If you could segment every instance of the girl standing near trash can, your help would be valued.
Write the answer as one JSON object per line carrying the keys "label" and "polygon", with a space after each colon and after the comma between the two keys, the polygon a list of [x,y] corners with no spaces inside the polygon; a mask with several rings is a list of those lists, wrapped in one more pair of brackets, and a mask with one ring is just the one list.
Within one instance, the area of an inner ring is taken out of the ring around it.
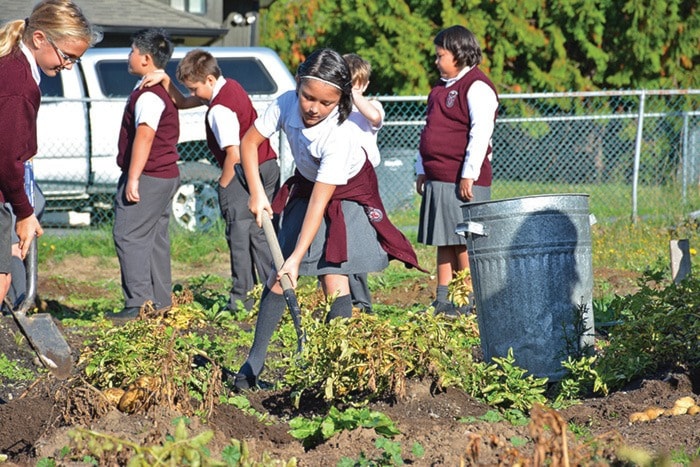
{"label": "girl standing near trash can", "polygon": [[[410,267],[419,267],[411,244],[389,221],[380,198],[375,172],[360,144],[360,128],[346,120],[352,109],[352,83],[347,65],[338,53],[330,49],[319,49],[311,54],[297,71],[297,91],[289,91],[274,101],[248,131],[241,142],[242,163],[250,189],[249,207],[260,226],[263,217],[283,210],[279,235],[282,251],[286,259],[279,271],[273,271],[263,291],[253,344],[246,361],[232,382],[237,389],[244,389],[257,385],[271,337],[286,306],[279,280],[284,275],[288,275],[294,287],[299,275],[319,276],[326,297],[335,296],[327,319],[352,316],[352,306],[347,275],[383,270],[391,259],[398,259]],[[285,182],[272,204],[268,201],[258,173],[257,147],[280,129],[287,135],[297,169],[294,176]]]}
{"label": "girl standing near trash can", "polygon": [[448,299],[448,286],[456,273],[469,267],[465,238],[454,233],[457,224],[463,221],[461,207],[464,202],[489,201],[492,177],[491,162],[491,141],[499,100],[494,84],[478,67],[482,57],[477,39],[472,32],[461,26],[453,26],[438,33],[434,40],[436,56],[435,63],[440,74],[440,80],[432,89],[428,98],[426,124],[420,136],[420,152],[416,165],[416,191],[422,196],[418,236],[419,243],[437,246],[437,282],[436,299],[431,305],[435,313],[454,318],[469,310],[457,306]]}
{"label": "girl standing near trash can", "polygon": [[51,78],[64,69],[70,69],[80,58],[87,48],[100,40],[101,36],[86,19],[78,6],[68,0],[47,0],[38,3],[28,18],[8,22],[0,27],[0,83],[0,108],[3,116],[0,120],[0,210],[0,303],[4,299],[11,282],[11,241],[12,218],[10,212],[1,204],[8,201],[17,217],[15,229],[18,236],[22,259],[26,255],[32,240],[43,233],[24,188],[24,163],[37,153],[37,133],[36,120],[41,97],[39,83],[41,78],[39,70]]}

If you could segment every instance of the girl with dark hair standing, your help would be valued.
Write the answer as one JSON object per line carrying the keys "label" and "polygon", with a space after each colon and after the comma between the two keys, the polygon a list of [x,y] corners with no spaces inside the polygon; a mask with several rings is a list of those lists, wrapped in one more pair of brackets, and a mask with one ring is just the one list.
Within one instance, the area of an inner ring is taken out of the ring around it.
{"label": "girl with dark hair standing", "polygon": [[498,98],[494,84],[478,67],[483,56],[475,34],[461,26],[453,26],[439,32],[433,40],[436,54],[435,63],[441,79],[432,89],[428,98],[426,124],[421,134],[418,160],[416,164],[416,191],[422,196],[418,236],[419,243],[437,246],[437,284],[436,299],[431,305],[434,313],[453,318],[470,311],[470,307],[458,307],[448,299],[448,287],[456,273],[469,267],[465,238],[454,233],[457,224],[463,221],[461,207],[464,203],[490,200],[492,175],[491,161],[492,151],[491,141],[498,105]]}
{"label": "girl with dark hair standing", "polygon": [[[248,181],[250,193],[249,207],[258,224],[262,225],[262,217],[282,212],[279,239],[285,262],[280,270],[272,272],[263,291],[253,345],[246,361],[232,382],[237,389],[255,387],[263,367],[270,339],[285,310],[285,301],[279,279],[287,274],[294,287],[299,275],[318,276],[326,297],[335,297],[326,320],[352,317],[352,304],[347,275],[383,270],[391,259],[398,259],[410,267],[419,267],[411,244],[389,221],[380,198],[375,173],[361,145],[360,129],[347,119],[352,109],[352,83],[348,67],[342,57],[332,49],[319,49],[311,54],[299,67],[296,75],[297,89],[280,96],[250,128],[241,142],[242,164]],[[271,205],[267,198],[258,173],[257,148],[278,130],[283,130],[289,140],[297,171],[283,186]]]}

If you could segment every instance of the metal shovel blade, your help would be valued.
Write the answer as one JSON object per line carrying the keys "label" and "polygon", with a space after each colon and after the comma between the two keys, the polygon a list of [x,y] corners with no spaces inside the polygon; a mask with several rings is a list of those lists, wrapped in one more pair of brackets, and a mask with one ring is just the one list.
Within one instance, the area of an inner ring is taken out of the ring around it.
{"label": "metal shovel blade", "polygon": [[37,273],[37,242],[35,239],[30,246],[25,262],[27,274],[27,288],[24,299],[18,307],[9,307],[18,325],[39,357],[43,365],[58,379],[65,379],[70,375],[72,367],[72,357],[70,348],[54,322],[52,316],[46,313],[38,313],[27,316],[28,310],[33,307],[36,295]]}
{"label": "metal shovel blade", "polygon": [[33,307],[36,295],[37,273],[37,241],[33,240],[25,260],[25,265],[27,273],[27,288],[25,296],[22,302],[17,308],[9,307],[18,325],[39,357],[43,365],[58,379],[65,379],[70,375],[72,367],[72,357],[70,348],[54,322],[52,316],[46,313],[37,313],[27,317],[28,310]]}
{"label": "metal shovel blade", "polygon": [[[35,238],[31,243],[24,262],[26,270],[26,292],[22,301],[18,307],[10,306],[11,311],[18,325],[39,357],[43,365],[58,379],[65,379],[70,375],[72,367],[72,357],[70,348],[54,322],[52,316],[46,313],[38,313],[28,316],[27,312],[34,307],[37,288],[37,241]],[[33,170],[29,161],[25,166],[25,190],[33,206]]]}
{"label": "metal shovel blade", "polygon": [[37,354],[42,363],[56,378],[61,380],[65,379],[70,375],[72,368],[72,362],[71,349],[63,338],[50,315],[45,313],[40,313],[29,316],[19,311],[13,311],[14,316],[18,324],[22,331],[27,337],[31,345]]}

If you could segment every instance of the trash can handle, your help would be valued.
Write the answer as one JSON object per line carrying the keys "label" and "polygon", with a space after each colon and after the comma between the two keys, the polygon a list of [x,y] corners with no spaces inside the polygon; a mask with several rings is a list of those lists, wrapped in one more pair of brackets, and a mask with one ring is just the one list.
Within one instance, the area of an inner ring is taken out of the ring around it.
{"label": "trash can handle", "polygon": [[488,232],[486,228],[483,224],[475,222],[469,221],[467,222],[458,224],[455,230],[456,234],[466,237],[468,233],[469,234],[480,236],[488,236]]}

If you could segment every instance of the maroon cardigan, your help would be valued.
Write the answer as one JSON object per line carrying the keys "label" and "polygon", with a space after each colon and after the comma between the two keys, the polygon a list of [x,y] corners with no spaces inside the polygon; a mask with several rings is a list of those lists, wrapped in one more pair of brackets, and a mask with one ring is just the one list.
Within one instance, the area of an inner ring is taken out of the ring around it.
{"label": "maroon cardigan", "polygon": [[37,126],[36,122],[41,96],[40,90],[32,76],[30,64],[20,49],[16,47],[7,55],[0,58],[0,139],[0,203],[9,202],[18,219],[23,219],[32,215],[34,211],[24,189],[24,163],[37,153]]}
{"label": "maroon cardigan", "polygon": [[[325,217],[329,222],[325,252],[325,259],[329,262],[338,264],[347,261],[347,241],[345,224],[341,201],[347,200],[356,202],[364,207],[372,226],[376,230],[381,247],[385,250],[390,259],[396,259],[402,262],[409,268],[414,267],[423,272],[428,272],[418,264],[417,256],[411,244],[405,236],[393,225],[386,214],[378,189],[376,174],[370,162],[366,161],[360,172],[349,180],[347,184],[337,186],[326,209]],[[290,177],[280,189],[272,203],[273,211],[277,214],[281,213],[288,199],[303,198],[310,198],[314,183],[305,178],[297,171],[294,176]]]}

